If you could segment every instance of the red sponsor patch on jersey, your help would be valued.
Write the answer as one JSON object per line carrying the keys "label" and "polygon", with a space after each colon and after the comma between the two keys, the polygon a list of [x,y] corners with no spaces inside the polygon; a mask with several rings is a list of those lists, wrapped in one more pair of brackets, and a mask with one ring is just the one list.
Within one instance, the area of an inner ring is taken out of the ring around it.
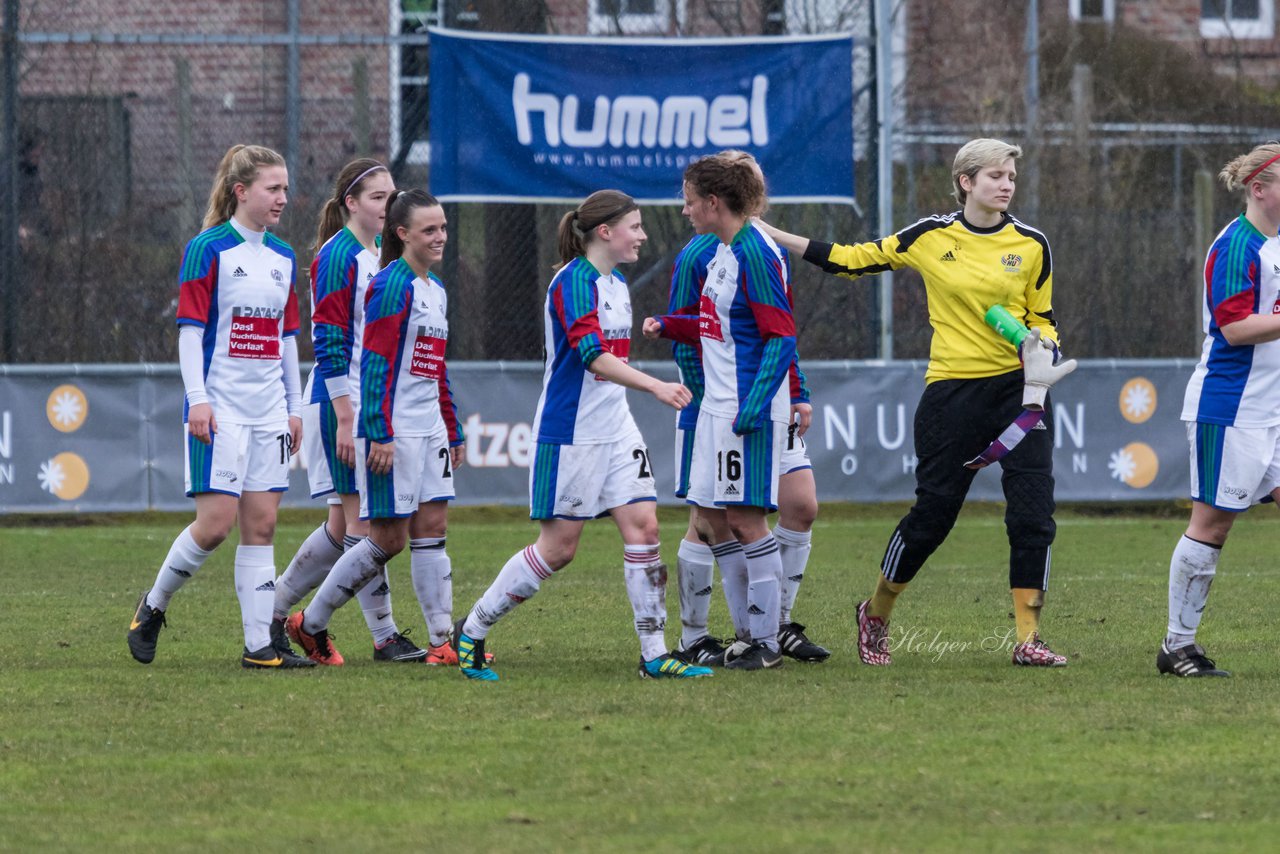
{"label": "red sponsor patch on jersey", "polygon": [[233,316],[229,338],[229,356],[234,358],[280,360],[280,318],[262,317]]}
{"label": "red sponsor patch on jersey", "polygon": [[411,358],[410,373],[415,376],[438,381],[444,376],[445,353],[446,341],[442,338],[424,335],[418,335],[415,340]]}
{"label": "red sponsor patch on jersey", "polygon": [[701,337],[723,342],[724,338],[721,324],[716,309],[714,301],[708,296],[704,294],[700,299],[699,306],[699,333]]}

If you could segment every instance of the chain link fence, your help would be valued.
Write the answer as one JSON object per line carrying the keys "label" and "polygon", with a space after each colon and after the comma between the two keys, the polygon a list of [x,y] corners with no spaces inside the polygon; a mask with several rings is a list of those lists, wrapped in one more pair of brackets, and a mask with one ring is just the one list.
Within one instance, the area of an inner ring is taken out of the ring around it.
{"label": "chain link fence", "polygon": [[[427,103],[431,25],[514,33],[707,36],[854,31],[856,206],[786,205],[768,215],[783,228],[826,240],[852,242],[878,237],[870,43],[873,0],[391,0],[354,7],[339,0],[228,0],[214,5],[181,0],[5,0],[5,81],[18,93],[6,135],[4,190],[16,181],[18,208],[0,217],[4,351],[6,362],[113,362],[175,360],[176,271],[183,245],[198,229],[214,166],[230,144],[256,141],[287,155],[292,197],[279,231],[300,256],[299,292],[305,293],[317,214],[342,163],[361,155],[388,161],[399,186],[430,186]],[[1271,136],[1265,111],[1241,108],[1275,95],[1210,73],[1182,48],[1111,30],[1083,30],[1046,16],[1034,42],[1040,66],[1034,102],[1025,85],[1029,50],[973,51],[963,45],[1019,42],[1026,4],[954,0],[946,17],[930,13],[938,5],[895,1],[893,26],[895,63],[894,224],[950,209],[950,161],[958,144],[976,135],[996,135],[1030,144],[1014,213],[1048,234],[1055,258],[1055,306],[1072,356],[1187,356],[1199,349],[1197,279],[1206,240],[1239,205],[1196,175]],[[540,359],[542,298],[555,261],[555,228],[564,207],[547,205],[448,205],[452,244],[440,271],[451,292],[451,359]],[[875,358],[879,313],[874,286],[826,277],[808,265],[796,264],[796,296],[801,351],[806,359]],[[629,275],[636,317],[665,310],[670,264],[691,233],[675,203],[643,211],[649,240]],[[910,271],[898,274],[894,290],[895,358],[924,358],[929,337],[924,290]],[[635,357],[663,359],[666,347],[636,338]],[[1133,88],[1153,76],[1168,84],[1145,92]],[[672,174],[673,203],[681,186]]]}

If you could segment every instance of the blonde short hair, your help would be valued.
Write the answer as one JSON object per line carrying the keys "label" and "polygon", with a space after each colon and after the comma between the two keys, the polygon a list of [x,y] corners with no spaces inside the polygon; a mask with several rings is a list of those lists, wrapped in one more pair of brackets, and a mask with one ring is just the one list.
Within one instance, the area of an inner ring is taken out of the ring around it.
{"label": "blonde short hair", "polygon": [[972,181],[980,170],[987,167],[1002,164],[1006,159],[1022,157],[1022,147],[1001,140],[986,138],[980,138],[969,141],[958,150],[953,163],[953,195],[962,206],[966,202],[967,192],[962,188],[959,180],[962,175],[966,176]]}

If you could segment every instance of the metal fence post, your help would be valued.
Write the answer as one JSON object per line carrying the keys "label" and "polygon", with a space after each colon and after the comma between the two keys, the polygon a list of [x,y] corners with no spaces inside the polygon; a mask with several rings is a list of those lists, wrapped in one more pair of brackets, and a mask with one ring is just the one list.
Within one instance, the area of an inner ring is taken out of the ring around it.
{"label": "metal fence post", "polygon": [[0,311],[3,315],[4,362],[15,362],[16,344],[16,297],[21,270],[19,231],[19,197],[18,70],[18,24],[19,0],[5,0],[3,16],[3,94],[3,148],[4,177],[1,183],[4,190],[2,226],[3,236],[0,264],[3,293],[0,297]]}

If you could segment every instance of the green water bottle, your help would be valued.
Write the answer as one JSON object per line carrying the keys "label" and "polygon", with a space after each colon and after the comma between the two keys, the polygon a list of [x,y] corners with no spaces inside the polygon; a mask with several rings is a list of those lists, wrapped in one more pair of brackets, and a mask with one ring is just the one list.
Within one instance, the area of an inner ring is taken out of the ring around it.
{"label": "green water bottle", "polygon": [[997,304],[990,307],[984,318],[986,323],[996,331],[1005,339],[1016,347],[1020,347],[1024,338],[1029,334],[1028,328],[1010,314],[1004,306]]}

